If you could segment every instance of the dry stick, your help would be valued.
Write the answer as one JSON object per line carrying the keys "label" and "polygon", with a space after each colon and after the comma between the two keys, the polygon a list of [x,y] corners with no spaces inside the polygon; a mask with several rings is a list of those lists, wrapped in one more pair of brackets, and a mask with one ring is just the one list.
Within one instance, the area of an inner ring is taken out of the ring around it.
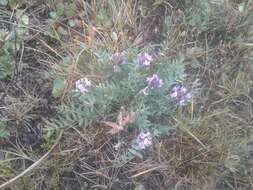
{"label": "dry stick", "polygon": [[9,186],[20,178],[24,176],[26,174],[34,169],[41,164],[41,162],[47,158],[47,157],[53,150],[56,146],[60,140],[62,136],[63,132],[63,129],[60,133],[60,134],[54,144],[46,154],[45,154],[38,160],[25,170],[21,173],[15,177],[4,183],[5,184],[0,185],[0,189],[3,189]]}
{"label": "dry stick", "polygon": [[131,177],[131,178],[135,178],[150,172],[155,170],[160,169],[166,168],[166,166],[156,166],[158,167],[151,168],[144,171],[138,173],[132,176]]}

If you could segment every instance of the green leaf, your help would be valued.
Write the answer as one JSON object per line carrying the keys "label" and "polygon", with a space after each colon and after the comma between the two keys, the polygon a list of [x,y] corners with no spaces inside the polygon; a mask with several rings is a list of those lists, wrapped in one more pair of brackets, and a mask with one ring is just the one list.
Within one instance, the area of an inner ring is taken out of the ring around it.
{"label": "green leaf", "polygon": [[153,133],[155,136],[167,135],[172,133],[175,132],[175,128],[163,125],[155,125]]}
{"label": "green leaf", "polygon": [[132,160],[135,156],[133,153],[128,150],[127,152],[123,153],[120,155],[119,156],[119,157],[114,160],[113,163],[115,167],[121,167],[125,164]]}
{"label": "green leaf", "polygon": [[54,19],[55,21],[58,17],[58,16],[56,12],[52,11],[49,13],[50,18]]}
{"label": "green leaf", "polygon": [[59,26],[57,30],[58,33],[62,35],[67,35],[68,33],[66,29],[65,29],[61,26]]}
{"label": "green leaf", "polygon": [[75,27],[76,24],[74,20],[72,19],[71,18],[68,22],[68,25],[71,27]]}
{"label": "green leaf", "polygon": [[242,14],[245,10],[245,3],[240,4],[238,7],[238,9]]}
{"label": "green leaf", "polygon": [[136,184],[135,190],[145,190],[145,186],[142,184],[138,184],[137,186]]}
{"label": "green leaf", "polygon": [[17,4],[17,0],[8,0],[10,6],[13,7]]}
{"label": "green leaf", "polygon": [[56,13],[58,17],[64,15],[65,9],[65,8],[64,4],[58,4],[56,7]]}
{"label": "green leaf", "polygon": [[7,126],[6,122],[0,121],[0,138],[5,138],[9,136],[9,131],[7,130]]}
{"label": "green leaf", "polygon": [[250,59],[250,64],[252,71],[253,69],[253,59],[251,61]]}
{"label": "green leaf", "polygon": [[29,17],[27,15],[23,15],[22,14],[21,21],[24,25],[28,25],[29,23]]}
{"label": "green leaf", "polygon": [[60,78],[56,79],[55,79],[53,83],[53,88],[52,93],[54,97],[60,97],[64,90],[65,85],[66,81],[64,79]]}
{"label": "green leaf", "polygon": [[27,28],[23,27],[18,27],[16,31],[19,37],[20,36],[24,36],[26,34],[27,30]]}
{"label": "green leaf", "polygon": [[65,11],[66,16],[69,17],[74,16],[76,14],[77,8],[75,4],[76,3],[72,3],[68,5],[68,9],[66,10]]}
{"label": "green leaf", "polygon": [[129,152],[134,155],[142,159],[143,157],[141,153],[137,150],[133,148],[129,148]]}
{"label": "green leaf", "polygon": [[9,5],[8,4],[8,0],[0,0],[0,5],[5,6]]}
{"label": "green leaf", "polygon": [[118,39],[117,33],[116,32],[112,32],[111,35],[112,40],[116,42]]}
{"label": "green leaf", "polygon": [[10,61],[10,57],[9,54],[5,54],[1,56],[0,57],[0,79],[5,79],[12,74],[12,65],[10,63],[11,59]]}

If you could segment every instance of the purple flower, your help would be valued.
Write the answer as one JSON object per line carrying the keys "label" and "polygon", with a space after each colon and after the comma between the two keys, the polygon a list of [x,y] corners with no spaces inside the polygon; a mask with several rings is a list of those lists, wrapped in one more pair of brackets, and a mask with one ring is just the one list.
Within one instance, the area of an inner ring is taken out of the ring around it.
{"label": "purple flower", "polygon": [[91,81],[86,78],[84,78],[77,80],[75,83],[76,90],[77,92],[81,92],[83,94],[89,91],[89,87],[91,87]]}
{"label": "purple flower", "polygon": [[192,96],[188,89],[182,85],[177,85],[173,87],[169,95],[171,99],[175,101],[177,103],[182,106],[187,104],[187,103],[191,101]]}
{"label": "purple flower", "polygon": [[163,82],[157,74],[153,74],[151,77],[147,77],[146,79],[147,85],[150,89],[159,88],[163,86]]}
{"label": "purple flower", "polygon": [[150,66],[150,65],[153,60],[152,56],[149,54],[145,52],[141,52],[143,53],[139,53],[137,56],[137,61],[139,65],[139,66],[146,67]]}
{"label": "purple flower", "polygon": [[145,132],[147,133],[141,132],[137,137],[136,142],[137,144],[136,148],[139,150],[143,150],[151,146],[152,144],[152,137],[150,132]]}
{"label": "purple flower", "polygon": [[115,64],[124,64],[125,62],[126,56],[125,58],[125,53],[123,52],[117,52],[113,54],[112,54],[110,58],[111,61]]}

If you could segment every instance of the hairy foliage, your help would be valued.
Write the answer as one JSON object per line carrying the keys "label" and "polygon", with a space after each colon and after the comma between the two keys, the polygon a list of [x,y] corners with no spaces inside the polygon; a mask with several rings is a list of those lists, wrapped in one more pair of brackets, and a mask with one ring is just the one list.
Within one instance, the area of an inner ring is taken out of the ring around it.
{"label": "hairy foliage", "polygon": [[[244,190],[252,189],[252,124],[253,101],[252,96],[252,26],[253,20],[252,1],[234,0],[95,0],[84,1],[52,0],[34,1],[0,0],[0,44],[2,48],[0,52],[0,166],[0,185],[9,181],[12,189],[142,189],[150,190],[157,189],[202,189],[209,190],[233,189]],[[192,94],[185,105],[171,96],[174,88],[182,86]],[[44,162],[32,169],[28,166],[38,161],[50,148],[59,134],[63,134],[57,145]],[[149,67],[139,67],[138,54],[148,52],[154,59]],[[163,80],[163,85],[157,88],[148,87],[147,77],[157,75]],[[27,170],[30,175],[22,176],[14,184],[11,179]],[[140,134],[150,135],[145,144],[139,140]],[[80,90],[77,81],[87,82],[87,88]],[[114,54],[124,56],[114,61]]]}
{"label": "hairy foliage", "polygon": [[[166,120],[174,111],[174,110],[169,101],[168,96],[171,86],[184,78],[184,67],[182,58],[175,60],[169,60],[165,57],[162,56],[156,60],[151,68],[143,68],[139,67],[134,58],[128,58],[127,63],[116,65],[119,67],[119,71],[114,72],[112,64],[109,69],[112,72],[104,72],[108,74],[100,81],[94,81],[95,85],[87,94],[81,94],[72,90],[70,93],[71,101],[68,103],[58,108],[57,120],[52,120],[51,125],[57,128],[63,128],[71,125],[75,125],[81,127],[86,127],[93,123],[97,123],[102,120],[107,120],[116,117],[120,108],[122,107],[137,113],[137,118],[136,125],[138,129],[146,130],[150,127],[159,130],[159,125],[166,125]],[[145,81],[148,76],[152,75],[152,73],[158,73],[165,85],[160,89],[148,90],[148,95],[144,95],[142,91],[146,86]],[[99,69],[104,67],[108,71],[108,66],[104,66],[103,63],[108,65],[108,60],[101,60],[96,64],[91,64],[90,67],[95,68],[97,73],[104,73]]]}

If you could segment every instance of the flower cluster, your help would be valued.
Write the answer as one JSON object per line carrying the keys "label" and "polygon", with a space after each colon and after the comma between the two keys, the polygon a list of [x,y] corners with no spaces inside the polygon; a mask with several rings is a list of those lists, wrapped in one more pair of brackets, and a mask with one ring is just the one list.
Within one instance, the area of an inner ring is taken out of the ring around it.
{"label": "flower cluster", "polygon": [[192,95],[187,88],[182,85],[177,85],[173,87],[170,94],[169,93],[170,98],[180,105],[182,106],[187,104],[187,103],[191,101]]}
{"label": "flower cluster", "polygon": [[77,80],[75,83],[76,91],[81,93],[83,94],[89,91],[89,89],[91,86],[91,81],[86,78],[84,78]]}
{"label": "flower cluster", "polygon": [[145,52],[141,52],[143,53],[139,53],[137,56],[137,59],[138,65],[142,67],[146,67],[150,66],[152,61],[153,61],[153,59],[151,55]]}
{"label": "flower cluster", "polygon": [[136,148],[139,150],[144,150],[152,145],[152,136],[150,132],[145,132],[147,133],[141,132],[137,137],[136,142],[137,144]]}
{"label": "flower cluster", "polygon": [[154,74],[150,77],[147,77],[146,80],[147,86],[151,89],[159,88],[163,86],[163,82],[162,79],[157,75],[159,74]]}
{"label": "flower cluster", "polygon": [[125,61],[126,57],[124,52],[117,52],[113,54],[112,54],[110,58],[111,61],[115,64],[124,64],[126,60]]}
{"label": "flower cluster", "polygon": [[[154,89],[159,88],[163,86],[163,82],[161,78],[160,78],[158,74],[154,74],[151,76],[146,78],[146,82],[147,86],[142,91],[144,95],[145,95],[149,94],[147,92],[148,89]],[[139,66],[143,67],[147,67],[151,65],[151,63],[153,60],[152,56],[148,53],[144,52],[137,54],[137,61]]]}

